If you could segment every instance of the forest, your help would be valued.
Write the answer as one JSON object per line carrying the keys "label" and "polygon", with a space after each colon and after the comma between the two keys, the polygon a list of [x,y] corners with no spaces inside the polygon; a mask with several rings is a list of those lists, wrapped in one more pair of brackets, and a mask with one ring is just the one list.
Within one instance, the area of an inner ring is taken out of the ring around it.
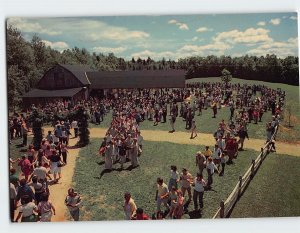
{"label": "forest", "polygon": [[274,54],[259,57],[246,55],[241,57],[221,56],[217,57],[212,55],[204,57],[197,56],[181,58],[177,61],[163,59],[155,61],[149,57],[147,59],[135,58],[127,60],[120,57],[116,57],[112,52],[106,55],[102,53],[90,53],[87,49],[76,47],[59,52],[46,45],[38,35],[34,35],[30,41],[26,41],[20,30],[8,24],[6,34],[7,77],[7,82],[8,88],[7,93],[9,106],[17,106],[21,104],[21,96],[32,88],[35,88],[37,83],[48,69],[57,64],[79,64],[88,65],[96,70],[101,71],[134,70],[141,70],[146,69],[150,70],[165,69],[183,69],[187,71],[186,75],[186,79],[204,77],[219,77],[224,68],[228,70],[233,77],[248,80],[259,80],[269,82],[290,84],[291,85],[299,85],[299,68],[298,57],[290,56],[283,58],[279,58]]}

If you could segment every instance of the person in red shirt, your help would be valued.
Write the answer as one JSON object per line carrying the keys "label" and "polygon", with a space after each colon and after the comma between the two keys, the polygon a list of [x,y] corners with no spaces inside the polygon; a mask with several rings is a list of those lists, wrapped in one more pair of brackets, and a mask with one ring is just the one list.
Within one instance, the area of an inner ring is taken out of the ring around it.
{"label": "person in red shirt", "polygon": [[32,171],[32,165],[29,160],[28,161],[27,155],[23,155],[21,160],[19,161],[18,166],[20,166],[21,170],[23,173],[25,177],[26,182],[27,182],[30,175]]}
{"label": "person in red shirt", "polygon": [[136,217],[132,220],[148,220],[150,219],[149,216],[144,213],[142,208],[137,208],[136,213]]}

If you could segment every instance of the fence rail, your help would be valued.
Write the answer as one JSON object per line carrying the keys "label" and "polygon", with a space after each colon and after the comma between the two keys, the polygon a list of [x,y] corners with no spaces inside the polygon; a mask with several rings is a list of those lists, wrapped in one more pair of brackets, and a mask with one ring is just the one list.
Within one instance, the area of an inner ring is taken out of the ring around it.
{"label": "fence rail", "polygon": [[275,130],[272,136],[270,141],[265,144],[260,153],[257,157],[256,159],[251,161],[251,165],[247,170],[243,176],[239,176],[239,180],[238,182],[231,193],[225,201],[220,201],[220,206],[217,211],[213,217],[213,219],[218,218],[228,218],[239,199],[245,191],[258,170],[264,159],[266,158],[267,154],[269,154],[272,141],[276,136],[278,130],[278,126],[276,126]]}

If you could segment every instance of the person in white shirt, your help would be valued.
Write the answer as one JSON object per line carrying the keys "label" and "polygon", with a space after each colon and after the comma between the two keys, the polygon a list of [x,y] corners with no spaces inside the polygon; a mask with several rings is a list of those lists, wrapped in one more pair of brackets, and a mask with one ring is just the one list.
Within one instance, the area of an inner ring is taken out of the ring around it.
{"label": "person in white shirt", "polygon": [[225,141],[222,136],[218,136],[220,137],[218,138],[216,144],[218,144],[218,147],[222,152],[225,148]]}
{"label": "person in white shirt", "polygon": [[164,183],[162,178],[158,177],[160,178],[157,178],[157,188],[156,195],[155,199],[157,204],[157,212],[161,211],[161,204],[165,204],[163,205],[168,209],[169,209],[168,200],[167,198],[164,198],[169,191],[168,186]]}
{"label": "person in white shirt", "polygon": [[197,173],[197,177],[194,180],[194,191],[193,196],[194,208],[197,212],[198,210],[198,198],[199,200],[200,209],[204,208],[203,207],[203,197],[206,184],[205,180],[203,179],[203,175],[201,173]]}
{"label": "person in white shirt", "polygon": [[215,165],[220,166],[221,157],[220,159],[220,157],[222,153],[222,151],[219,147],[218,144],[216,144],[213,150],[213,152],[212,156],[214,164],[217,164]]}
{"label": "person in white shirt", "polygon": [[213,182],[213,176],[215,169],[216,168],[212,158],[210,156],[207,160],[207,164],[206,167],[208,175],[208,179],[207,186],[208,189],[211,189],[211,186]]}
{"label": "person in white shirt", "polygon": [[193,182],[193,178],[191,174],[190,174],[186,168],[183,168],[182,171],[180,178],[181,184],[181,190],[183,194],[184,197],[185,195],[186,190],[188,193],[188,202],[190,202],[192,197],[191,190],[191,185]]}

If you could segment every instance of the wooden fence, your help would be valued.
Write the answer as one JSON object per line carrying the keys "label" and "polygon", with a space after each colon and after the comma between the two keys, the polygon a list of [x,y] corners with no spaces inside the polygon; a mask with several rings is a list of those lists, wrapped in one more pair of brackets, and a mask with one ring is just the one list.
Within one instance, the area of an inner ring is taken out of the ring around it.
{"label": "wooden fence", "polygon": [[272,136],[271,140],[267,143],[265,144],[257,158],[254,160],[252,160],[251,165],[243,176],[239,176],[239,180],[238,182],[229,196],[224,203],[224,201],[220,201],[220,206],[217,211],[213,217],[213,219],[218,218],[228,218],[230,215],[235,205],[238,201],[247,188],[249,184],[255,175],[263,161],[269,153],[271,148],[271,143],[272,141],[276,136],[278,130],[278,126],[276,126],[274,133]]}

